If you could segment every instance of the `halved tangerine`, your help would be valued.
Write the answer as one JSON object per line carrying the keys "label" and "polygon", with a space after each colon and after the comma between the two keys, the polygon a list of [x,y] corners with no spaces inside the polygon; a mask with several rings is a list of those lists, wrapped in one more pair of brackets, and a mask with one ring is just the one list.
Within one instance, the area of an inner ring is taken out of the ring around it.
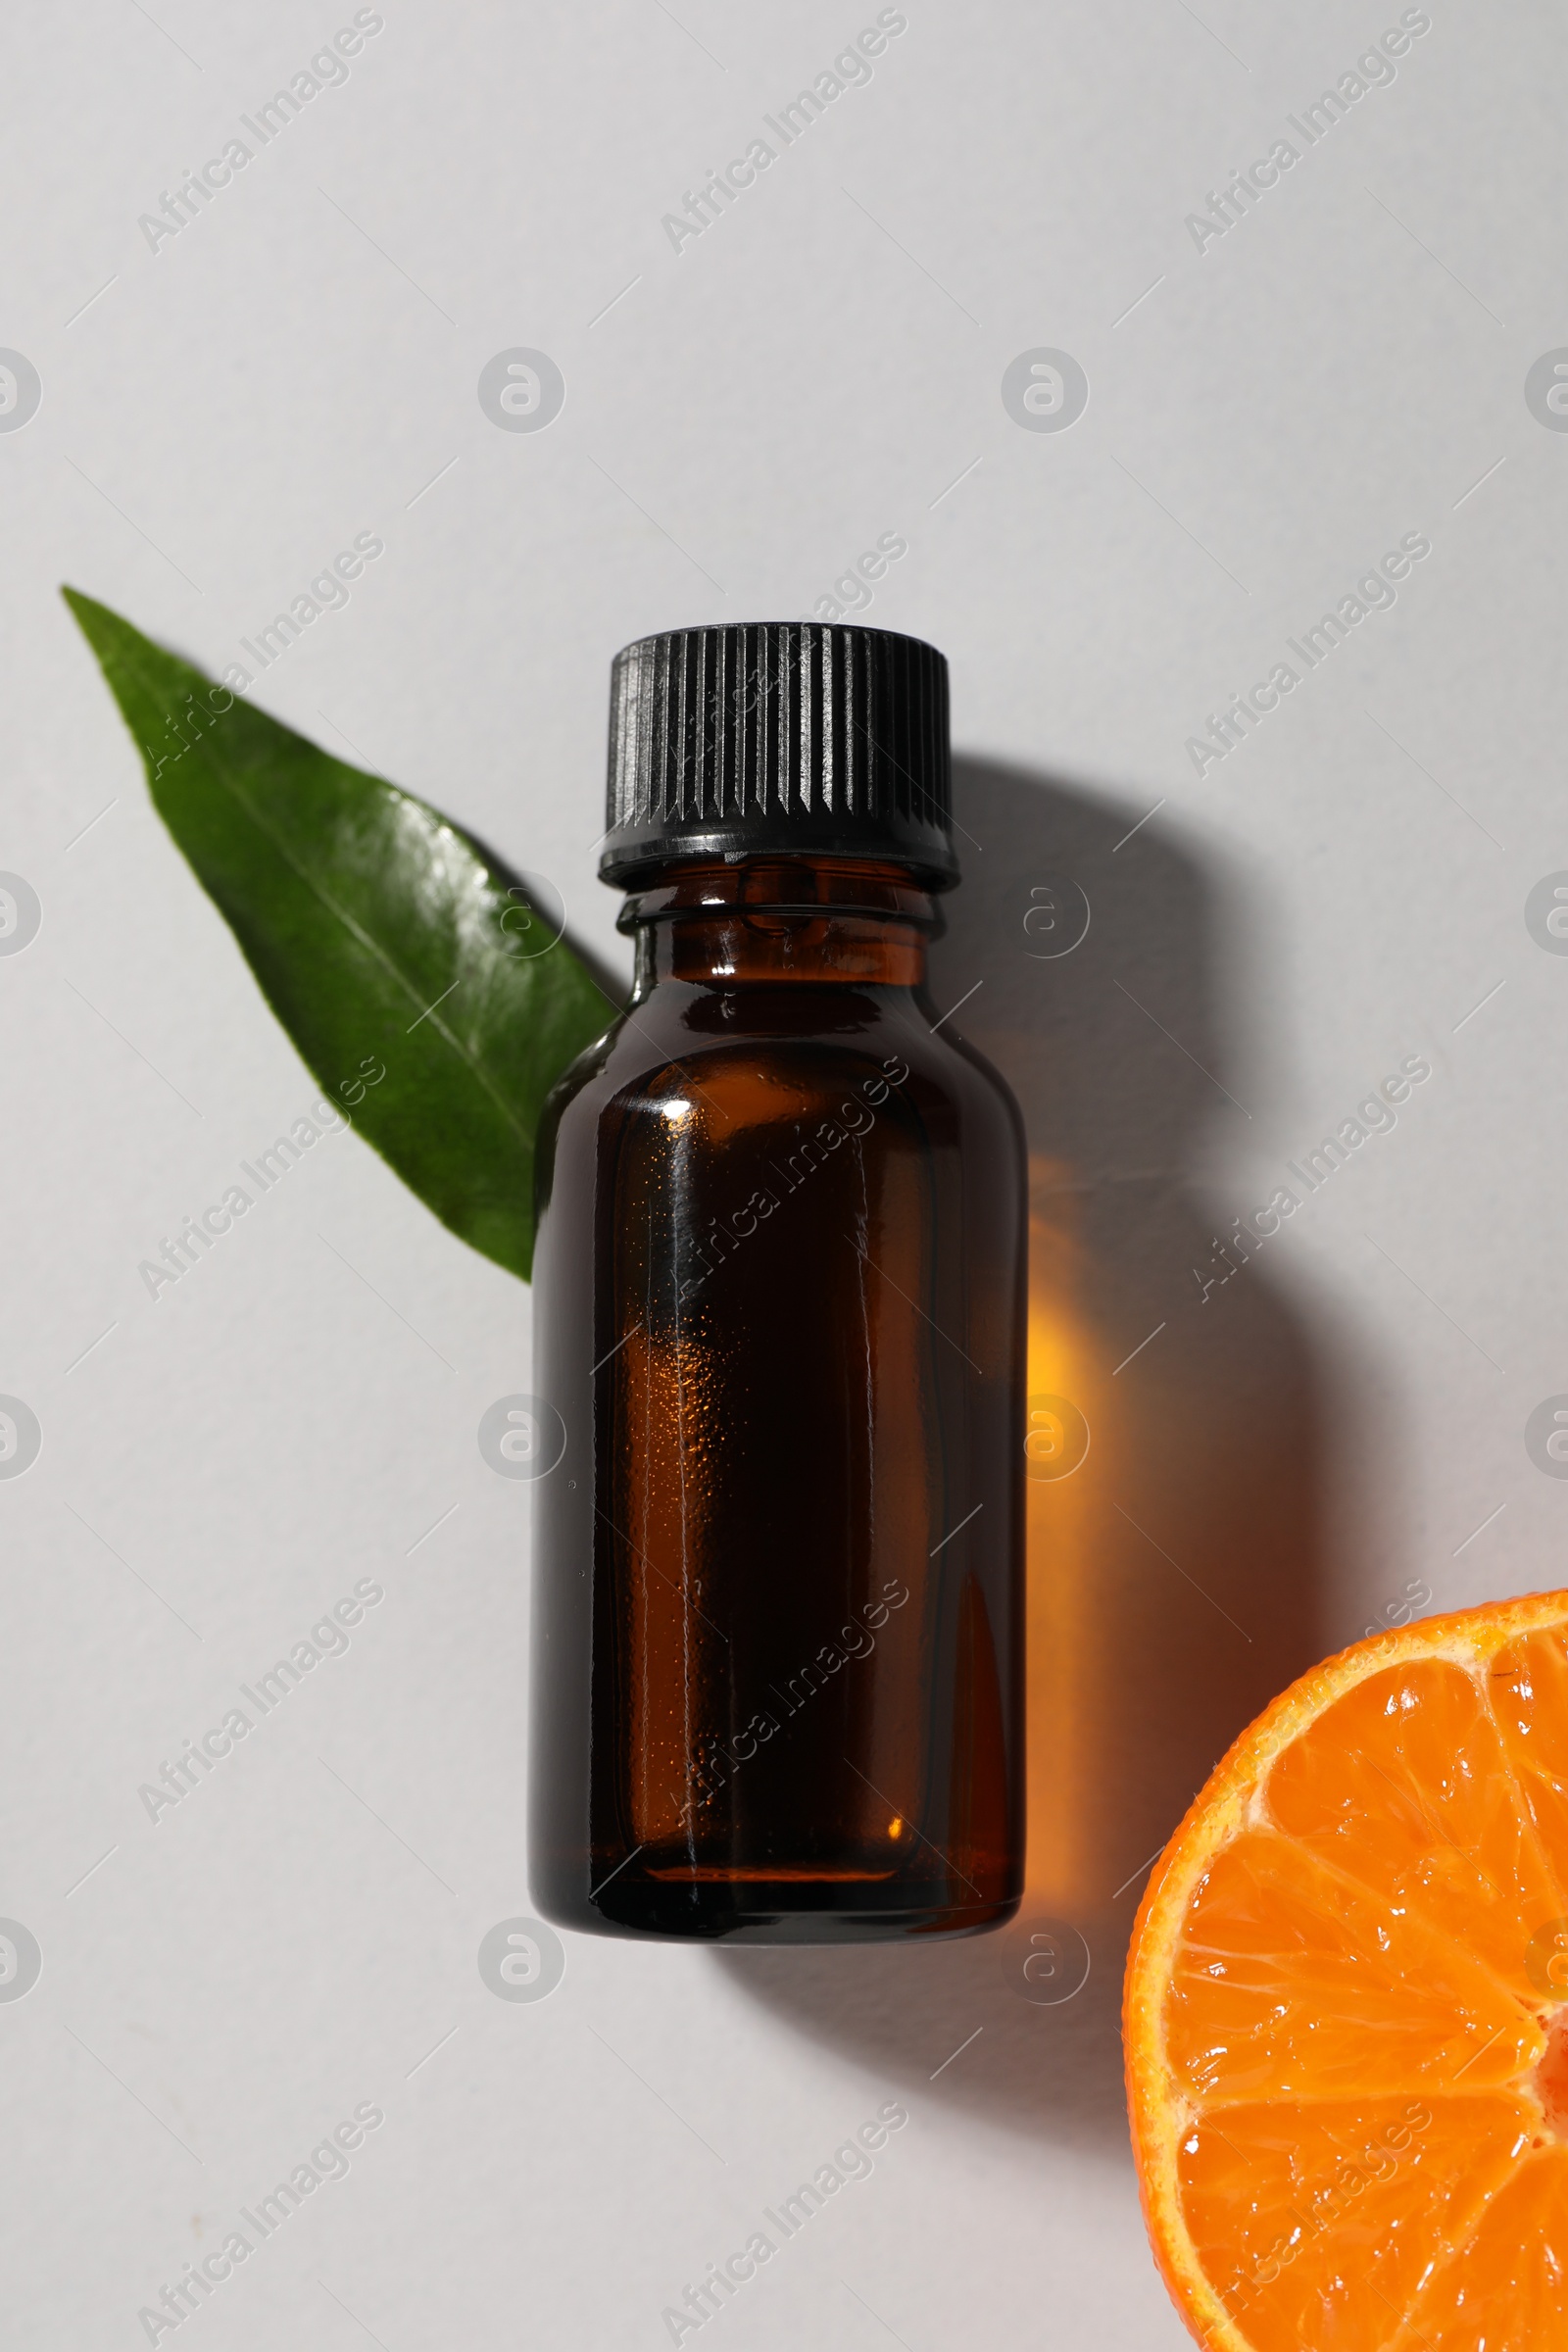
{"label": "halved tangerine", "polygon": [[1195,2336],[1225,2352],[1568,2352],[1568,1592],[1558,1592],[1433,1619],[1360,1643],[1310,1672],[1274,1702],[1220,1762],[1156,1867],[1140,1909],[1126,1980],[1124,2022],[1132,2132],[1146,2217],[1160,2269]]}

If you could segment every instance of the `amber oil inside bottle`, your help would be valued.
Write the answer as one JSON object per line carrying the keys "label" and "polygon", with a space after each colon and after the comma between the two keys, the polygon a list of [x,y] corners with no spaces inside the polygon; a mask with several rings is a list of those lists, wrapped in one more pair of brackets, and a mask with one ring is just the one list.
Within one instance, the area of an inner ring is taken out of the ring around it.
{"label": "amber oil inside bottle", "polygon": [[636,988],[627,1010],[556,1090],[540,1131],[535,1385],[564,1425],[564,1453],[536,1489],[532,1839],[534,1899],[559,1924],[610,1934],[819,1942],[971,1933],[1010,1917],[1021,1890],[1024,1156],[1018,1113],[1000,1078],[930,1006],[923,980],[937,905],[906,869],[870,858],[765,856],[672,861],[628,898],[620,922],[636,941]]}

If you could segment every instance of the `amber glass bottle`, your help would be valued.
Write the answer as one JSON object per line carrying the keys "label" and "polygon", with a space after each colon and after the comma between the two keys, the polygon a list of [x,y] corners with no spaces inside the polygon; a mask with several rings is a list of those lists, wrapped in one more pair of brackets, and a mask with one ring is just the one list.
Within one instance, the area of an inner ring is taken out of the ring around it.
{"label": "amber glass bottle", "polygon": [[638,963],[631,1005],[555,1090],[540,1133],[535,1388],[564,1428],[564,1448],[537,1492],[531,1818],[534,1899],[560,1925],[619,1935],[816,1943],[976,1932],[1010,1917],[1021,1892],[1023,1697],[1021,1647],[1025,1186],[1021,1122],[1003,1081],[932,1009],[922,986],[937,891],[956,879],[948,819],[946,663],[930,647],[884,631],[776,623],[674,632],[628,647],[615,662],[607,878],[622,887]]}

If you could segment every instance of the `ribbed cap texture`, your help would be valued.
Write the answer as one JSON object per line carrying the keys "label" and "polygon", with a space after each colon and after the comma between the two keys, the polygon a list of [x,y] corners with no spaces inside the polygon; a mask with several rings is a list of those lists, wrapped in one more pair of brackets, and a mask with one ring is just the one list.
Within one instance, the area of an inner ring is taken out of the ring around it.
{"label": "ribbed cap texture", "polygon": [[668,859],[788,853],[888,859],[907,865],[935,888],[958,878],[950,831],[951,776],[947,662],[939,651],[915,638],[876,629],[789,622],[711,626],[660,633],[624,647],[612,663],[607,838],[600,868],[602,879],[626,887]]}

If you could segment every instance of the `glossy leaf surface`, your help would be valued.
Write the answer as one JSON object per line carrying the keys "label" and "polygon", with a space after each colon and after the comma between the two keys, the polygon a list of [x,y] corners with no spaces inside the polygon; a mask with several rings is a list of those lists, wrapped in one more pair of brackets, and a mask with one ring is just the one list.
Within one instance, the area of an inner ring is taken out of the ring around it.
{"label": "glossy leaf surface", "polygon": [[438,1218],[478,1250],[525,1280],[532,1264],[534,1134],[545,1097],[564,1067],[607,1027],[614,1008],[546,916],[479,846],[425,802],[334,757],[158,646],[105,606],[68,588],[65,593],[143,756],[153,801],[178,847],[230,927],[266,998],[322,1089]]}

